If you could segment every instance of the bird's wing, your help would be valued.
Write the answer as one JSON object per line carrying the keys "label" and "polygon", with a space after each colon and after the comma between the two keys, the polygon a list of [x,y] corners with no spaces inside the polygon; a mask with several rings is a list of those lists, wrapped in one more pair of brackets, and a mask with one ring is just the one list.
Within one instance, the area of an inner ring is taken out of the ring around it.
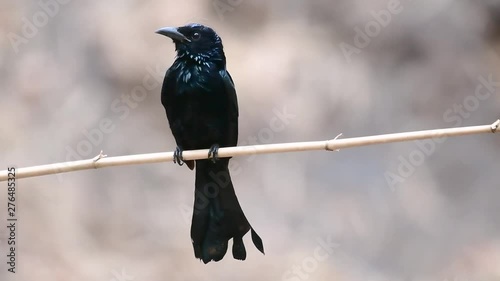
{"label": "bird's wing", "polygon": [[[181,116],[179,111],[174,104],[174,93],[178,90],[177,86],[177,82],[174,74],[170,67],[166,72],[162,87],[161,94],[161,101],[163,106],[164,106],[171,130],[176,142],[178,147],[184,147],[182,139],[182,124],[180,121]],[[189,169],[193,170],[195,166],[195,162],[192,160],[187,160],[183,162],[185,162],[189,168]]]}
{"label": "bird's wing", "polygon": [[226,69],[222,69],[219,73],[221,77],[224,84],[224,88],[227,96],[228,116],[229,125],[228,128],[228,139],[227,141],[229,146],[236,146],[238,138],[238,119],[239,113],[237,97],[233,80],[229,73]]}
{"label": "bird's wing", "polygon": [[173,76],[170,69],[168,69],[165,75],[162,87],[161,94],[161,102],[164,107],[165,108],[167,117],[170,123],[174,118],[173,113],[172,98],[172,94],[175,90],[176,86],[175,87],[175,82],[176,82]]}

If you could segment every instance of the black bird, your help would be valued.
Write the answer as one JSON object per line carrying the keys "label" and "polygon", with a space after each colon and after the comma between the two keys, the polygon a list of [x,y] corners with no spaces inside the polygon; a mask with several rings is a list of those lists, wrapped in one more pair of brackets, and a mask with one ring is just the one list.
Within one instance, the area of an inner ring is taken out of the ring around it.
{"label": "black bird", "polygon": [[[194,210],[192,220],[191,235],[195,256],[205,263],[221,260],[226,253],[229,239],[233,238],[233,258],[245,261],[246,251],[242,238],[250,229],[254,245],[264,254],[262,240],[248,222],[238,202],[228,169],[229,158],[217,158],[218,147],[236,146],[238,135],[238,109],[237,98],[232,78],[226,68],[226,61],[220,37],[209,27],[198,24],[190,24],[179,28],[172,27],[160,28],[156,33],[170,37],[175,45],[177,56],[173,64],[166,73],[161,91],[161,101],[165,109],[169,124],[177,145],[174,155],[174,161],[181,165],[185,162],[191,170],[196,167]],[[209,149],[209,160],[183,161],[182,150]]]}

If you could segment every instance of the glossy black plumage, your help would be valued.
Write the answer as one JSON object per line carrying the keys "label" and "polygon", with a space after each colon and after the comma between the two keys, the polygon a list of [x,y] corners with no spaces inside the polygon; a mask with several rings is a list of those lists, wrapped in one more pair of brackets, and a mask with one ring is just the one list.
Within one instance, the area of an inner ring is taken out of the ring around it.
{"label": "glossy black plumage", "polygon": [[177,53],[177,57],[165,76],[161,94],[161,102],[165,108],[169,124],[177,144],[176,161],[182,166],[182,151],[186,150],[211,148],[213,159],[192,161],[185,161],[190,170],[196,167],[195,199],[191,230],[191,235],[195,256],[207,263],[212,260],[218,261],[223,258],[227,250],[229,240],[233,238],[233,257],[242,260],[246,259],[246,252],[242,239],[248,231],[252,229],[252,240],[257,248],[264,254],[262,240],[251,227],[240,206],[233,187],[228,168],[229,158],[216,159],[217,147],[236,146],[238,135],[238,104],[233,81],[226,68],[226,61],[220,37],[211,28],[197,24],[192,24],[177,28],[162,28],[156,32],[169,37],[174,41]]}

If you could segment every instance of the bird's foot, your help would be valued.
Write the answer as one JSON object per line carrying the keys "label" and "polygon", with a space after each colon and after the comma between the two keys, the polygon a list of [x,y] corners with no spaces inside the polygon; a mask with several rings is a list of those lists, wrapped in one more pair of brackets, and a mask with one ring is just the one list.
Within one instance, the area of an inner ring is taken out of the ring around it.
{"label": "bird's foot", "polygon": [[173,157],[173,162],[179,164],[177,165],[182,166],[184,163],[182,155],[183,150],[182,147],[178,146],[177,146],[174,152]]}
{"label": "bird's foot", "polygon": [[215,144],[210,147],[208,154],[209,159],[211,159],[214,164],[219,158],[218,157],[218,153],[219,145],[217,144]]}

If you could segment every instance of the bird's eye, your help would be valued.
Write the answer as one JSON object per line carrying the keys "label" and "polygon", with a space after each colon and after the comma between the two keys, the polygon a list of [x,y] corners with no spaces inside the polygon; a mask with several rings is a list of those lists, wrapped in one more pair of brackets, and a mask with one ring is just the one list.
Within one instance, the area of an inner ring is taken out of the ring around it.
{"label": "bird's eye", "polygon": [[194,41],[195,41],[199,40],[201,36],[200,33],[196,32],[194,34],[193,32],[192,39]]}

